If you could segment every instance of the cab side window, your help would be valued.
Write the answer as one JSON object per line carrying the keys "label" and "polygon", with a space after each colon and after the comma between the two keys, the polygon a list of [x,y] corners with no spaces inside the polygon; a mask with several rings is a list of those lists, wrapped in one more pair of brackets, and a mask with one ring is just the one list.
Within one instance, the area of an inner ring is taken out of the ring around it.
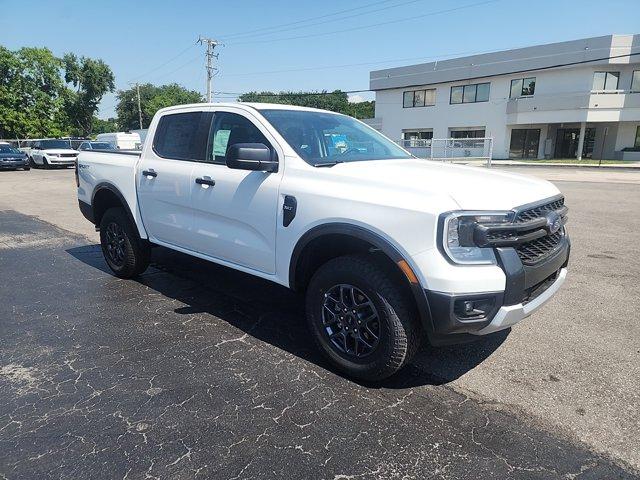
{"label": "cab side window", "polygon": [[205,159],[207,142],[206,140],[212,114],[208,112],[188,112],[176,114],[167,114],[161,118],[154,137],[153,148],[157,155],[164,158],[182,160],[200,161]]}
{"label": "cab side window", "polygon": [[240,143],[261,143],[272,149],[270,143],[258,128],[248,119],[238,114],[226,112],[216,112],[214,116],[209,138],[207,152],[207,163],[225,164],[225,159],[227,148],[232,145]]}

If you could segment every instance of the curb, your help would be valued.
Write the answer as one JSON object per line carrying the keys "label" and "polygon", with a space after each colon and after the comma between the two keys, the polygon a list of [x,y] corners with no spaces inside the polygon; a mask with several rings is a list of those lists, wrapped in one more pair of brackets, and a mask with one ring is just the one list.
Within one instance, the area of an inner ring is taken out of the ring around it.
{"label": "curb", "polygon": [[535,164],[527,163],[523,164],[517,163],[498,163],[492,162],[491,167],[498,167],[502,166],[507,167],[522,167],[545,168],[566,168],[589,169],[595,170],[632,171],[636,171],[640,172],[640,165],[636,166],[616,165],[590,165],[568,164]]}

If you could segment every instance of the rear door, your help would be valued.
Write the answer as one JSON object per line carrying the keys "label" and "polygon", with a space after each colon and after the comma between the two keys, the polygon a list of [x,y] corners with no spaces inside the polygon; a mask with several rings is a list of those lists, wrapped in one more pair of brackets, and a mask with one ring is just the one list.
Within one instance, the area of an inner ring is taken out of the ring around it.
{"label": "rear door", "polygon": [[144,151],[136,176],[138,200],[144,225],[152,241],[188,249],[193,248],[193,213],[191,207],[191,192],[192,172],[196,161],[205,159],[211,112],[192,111],[163,115],[160,119],[154,135],[153,144]]}
{"label": "rear door", "polygon": [[[195,164],[192,174],[191,188],[194,219],[194,250],[206,255],[265,273],[275,273],[275,248],[278,208],[278,192],[283,170],[283,156],[267,129],[254,117],[242,110],[225,109],[228,111],[215,111],[209,136],[206,161]],[[277,151],[281,164],[277,173],[229,169],[225,163],[225,157],[228,146],[238,143],[262,143]]]}

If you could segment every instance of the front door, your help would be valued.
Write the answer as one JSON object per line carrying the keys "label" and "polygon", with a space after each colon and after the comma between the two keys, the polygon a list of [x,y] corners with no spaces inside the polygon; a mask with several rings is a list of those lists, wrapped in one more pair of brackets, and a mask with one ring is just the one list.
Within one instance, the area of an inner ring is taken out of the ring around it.
{"label": "front door", "polygon": [[265,273],[275,273],[275,243],[278,209],[278,194],[282,169],[275,173],[229,169],[224,162],[228,145],[239,143],[262,143],[274,149],[275,142],[266,129],[254,118],[243,112],[215,112],[209,138],[206,161],[196,163],[192,172],[191,187],[191,198],[194,217],[194,250],[202,254]]}
{"label": "front door", "polygon": [[192,172],[196,161],[204,159],[211,113],[203,112],[187,112],[162,116],[157,127],[153,145],[146,148],[136,174],[138,200],[144,225],[152,241],[188,249],[192,246],[193,213],[191,209],[191,190]]}
{"label": "front door", "polygon": [[[580,130],[579,128],[564,128],[559,130],[558,128],[555,152],[555,158],[577,158]],[[594,145],[595,133],[595,128],[587,128],[585,131],[585,140],[584,140],[582,156],[584,158],[590,158],[592,155]]]}

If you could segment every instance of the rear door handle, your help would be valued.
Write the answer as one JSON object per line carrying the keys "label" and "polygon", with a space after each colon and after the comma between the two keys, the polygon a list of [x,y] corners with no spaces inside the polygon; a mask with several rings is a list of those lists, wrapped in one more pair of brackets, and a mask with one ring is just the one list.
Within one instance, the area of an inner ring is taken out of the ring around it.
{"label": "rear door handle", "polygon": [[198,177],[195,179],[195,183],[200,185],[215,186],[215,181],[211,179],[208,177]]}
{"label": "rear door handle", "polygon": [[157,173],[152,169],[148,169],[150,170],[145,170],[141,173],[145,176],[148,177],[153,177],[153,178],[157,177]]}

